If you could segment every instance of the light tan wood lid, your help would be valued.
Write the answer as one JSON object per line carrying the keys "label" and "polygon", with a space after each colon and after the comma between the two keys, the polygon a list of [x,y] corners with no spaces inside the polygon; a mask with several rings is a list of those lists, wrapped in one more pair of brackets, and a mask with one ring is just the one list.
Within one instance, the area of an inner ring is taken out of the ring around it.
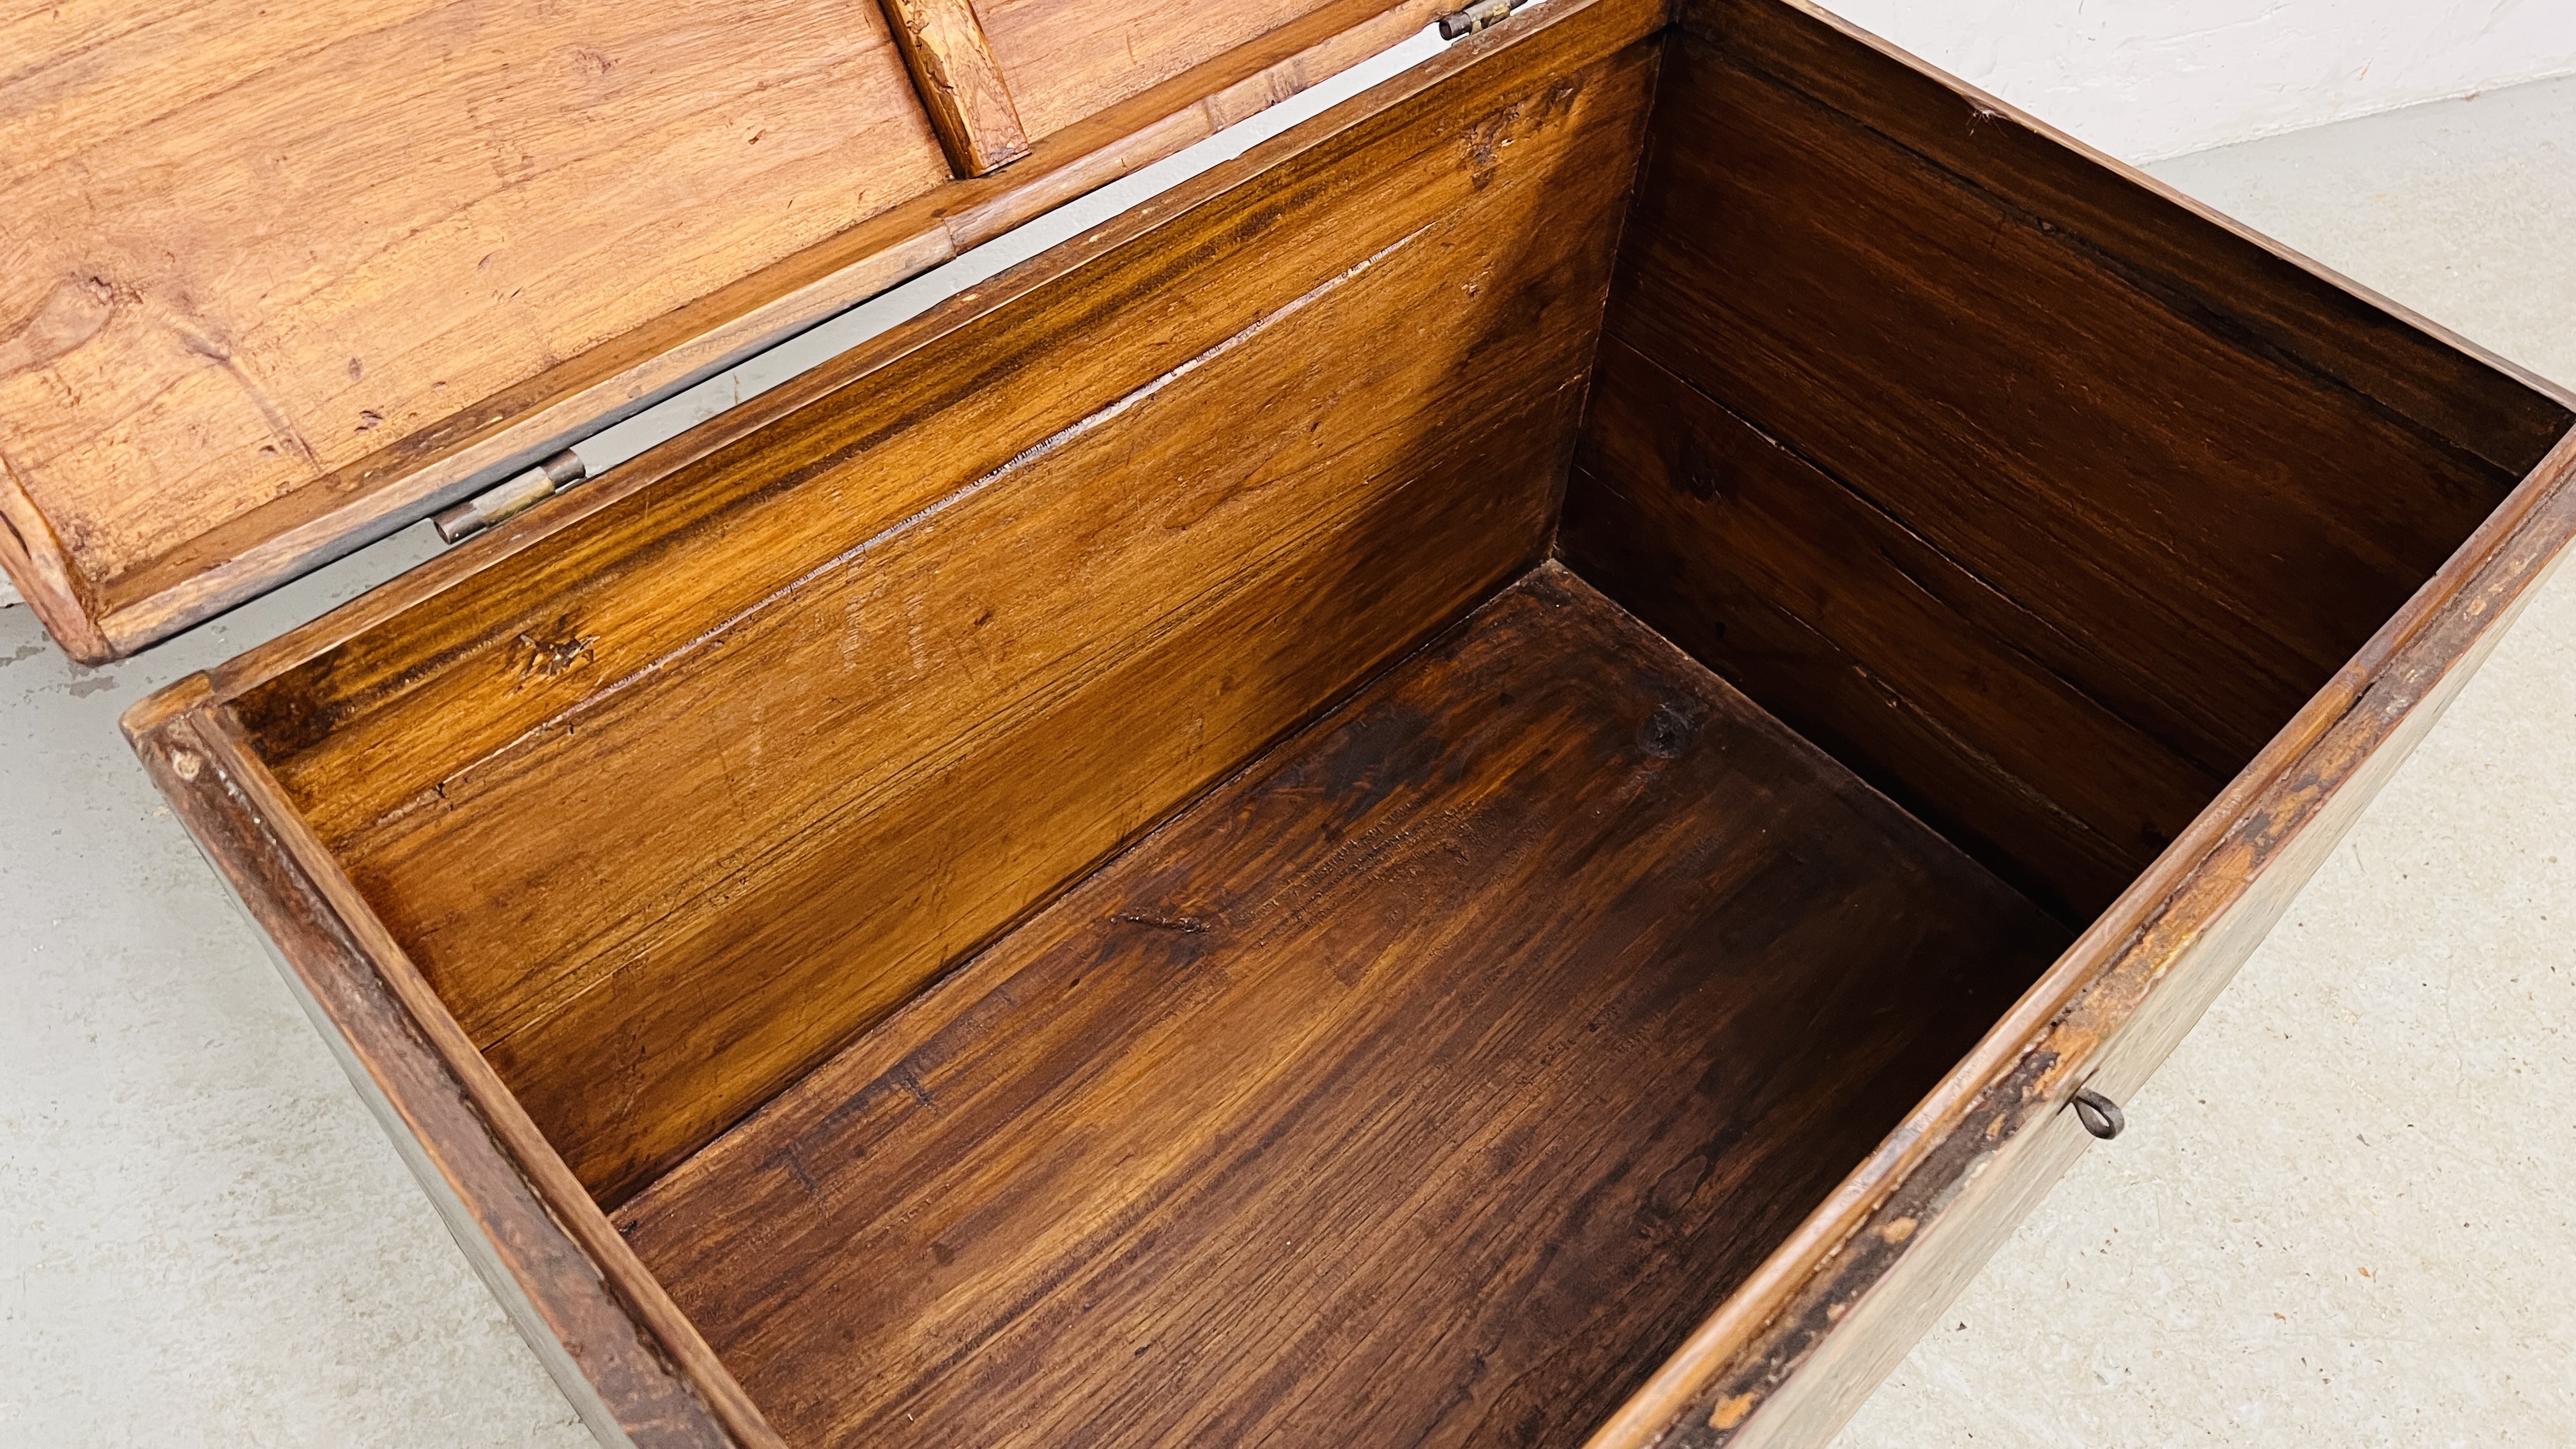
{"label": "light tan wood lid", "polygon": [[537,459],[600,423],[1237,117],[1248,80],[1274,100],[1358,59],[1440,7],[1418,3],[1160,4],[1155,0],[768,0],[681,9],[590,1],[359,0],[319,7],[213,0],[72,0],[0,20],[0,559],[64,647],[90,662],[123,655],[255,595]]}

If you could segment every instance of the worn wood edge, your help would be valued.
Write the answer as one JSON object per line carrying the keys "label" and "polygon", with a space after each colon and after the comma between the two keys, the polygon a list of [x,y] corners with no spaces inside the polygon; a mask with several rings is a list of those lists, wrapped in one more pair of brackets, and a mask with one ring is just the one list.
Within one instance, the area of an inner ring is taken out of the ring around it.
{"label": "worn wood edge", "polygon": [[969,0],[880,0],[880,5],[917,96],[954,172],[961,177],[984,176],[1028,155],[1031,150],[1003,73]]}
{"label": "worn wood edge", "polygon": [[[1554,0],[1453,44],[1420,64],[1250,149],[1245,153],[949,299],[795,379],[708,420],[590,481],[557,495],[320,617],[250,649],[210,671],[214,698],[228,702],[610,506],[919,350],[1032,292],[1449,79],[1493,54],[1539,37],[1600,5],[1623,0]],[[1629,35],[1603,43],[1608,50],[1650,34],[1663,25],[1665,9],[1655,2]]]}
{"label": "worn wood edge", "polygon": [[[1674,1442],[1705,1409],[1720,1443],[1757,1441],[1762,1409],[1816,1348],[1813,1324],[1836,1319],[1898,1260],[1919,1252],[1963,1187],[2089,1080],[2104,1050],[2188,950],[2240,900],[2264,863],[2298,842],[2320,810],[2360,774],[2379,746],[2420,710],[2424,728],[2500,636],[2504,625],[2576,536],[2576,431],[2570,431],[2501,506],[2066,952],[1892,1133],[1588,1441],[1585,1449],[1645,1449]],[[1899,1193],[1934,1210],[1898,1231],[1887,1204]],[[1937,1156],[1945,1181],[1917,1181]],[[1846,1252],[1870,1235],[1879,1252]],[[2124,1063],[2142,1079],[2154,1061]]]}
{"label": "worn wood edge", "polygon": [[[374,541],[671,394],[705,379],[1048,211],[1187,147],[1407,38],[1444,8],[1443,0],[1338,0],[1032,145],[1026,157],[992,175],[945,184],[455,414],[371,455],[226,522],[109,581],[84,580],[72,599],[96,595],[54,636],[87,663],[122,658]],[[421,437],[456,434],[415,460]]]}
{"label": "worn wood edge", "polygon": [[[1854,1274],[1858,1297],[1825,1305],[1827,1323],[1840,1307],[1845,1331],[1820,1337],[1812,1354],[1734,1431],[1685,1432],[1676,1443],[1744,1449],[1794,1449],[1826,1442],[1848,1421],[2090,1144],[2089,1137],[2057,1103],[2036,1112],[1984,1119],[1993,1137],[1965,1133],[1942,1146],[1964,1165],[1956,1176],[1926,1169],[1880,1206],[1857,1246],[1864,1255],[1921,1228],[1908,1253],[1883,1256],[1884,1272]],[[2494,645],[2501,628],[2485,630],[2463,658],[2369,753],[2358,768],[2271,857],[2258,881],[2174,956],[2167,976],[2116,1029],[2085,1073],[2085,1084],[2119,1099],[2142,1087],[2216,999]],[[2564,564],[2564,550],[2542,569],[2543,579]],[[2051,1061],[2045,1050],[2026,1061]]]}
{"label": "worn wood edge", "polygon": [[[420,1119],[429,1113],[407,1110],[409,1096],[392,1087],[391,1058],[416,1054],[417,1037],[396,1035],[371,1054],[360,1047],[355,1023],[345,1023],[320,999],[331,984],[315,979],[322,972],[364,990],[355,942],[291,911],[292,898],[301,895],[308,910],[316,904],[261,820],[232,785],[194,707],[128,712],[129,740],[150,777],[172,803],[216,875],[266,946],[284,981],[424,1189],[469,1261],[558,1382],[592,1434],[605,1446],[636,1443],[554,1335],[545,1312],[501,1262],[500,1243],[482,1231],[473,1206],[451,1180],[452,1168],[431,1153]],[[699,1443],[730,1443],[719,1434],[696,1436]],[[653,1442],[690,1442],[661,1434]]]}
{"label": "worn wood edge", "polygon": [[[759,1411],[578,1184],[286,800],[199,674],[139,702],[121,721],[130,743],[280,962],[283,974],[476,1267],[597,1437],[607,1444],[784,1447]],[[661,1382],[612,1398],[598,1345],[579,1325],[622,1319],[660,1366]],[[333,984],[382,994],[400,1015],[397,1027],[353,1020],[325,1003]],[[305,893],[322,923],[301,922],[285,897]],[[585,1263],[589,1273],[546,1272],[542,1258]],[[397,1063],[435,1083],[425,1092]],[[255,859],[285,885],[245,865]]]}
{"label": "worn wood edge", "polygon": [[[1977,109],[1981,121],[2011,125],[2051,144],[2305,274],[2329,290],[2345,293],[2576,415],[2576,388],[2544,377],[2213,207],[2043,121],[1821,7],[1815,0],[1768,0],[1816,21],[1850,42],[1869,49],[1953,91]],[[2354,392],[2401,412],[2347,379]]]}
{"label": "worn wood edge", "polygon": [[626,1243],[456,1021],[253,752],[228,710],[213,710],[198,717],[215,725],[206,732],[291,857],[351,933],[490,1127],[498,1143],[536,1192],[547,1210],[708,1402],[728,1431],[746,1446],[779,1445],[761,1413]]}
{"label": "worn wood edge", "polygon": [[[1942,1145],[1962,1166],[1957,1176],[1925,1171],[1882,1205],[1858,1244],[1864,1254],[1929,1222],[1882,1273],[1854,1272],[1843,1319],[1861,1330],[1822,1340],[1804,1371],[1772,1382],[1780,1389],[1732,1434],[1690,1440],[1737,1449],[1777,1449],[1823,1442],[1842,1426],[2090,1143],[2055,1096],[2026,1092],[2019,1111],[1986,1115],[1982,1131]],[[2239,892],[2162,959],[2162,975],[2143,981],[2133,998],[2088,994],[2072,1017],[2095,1013],[2099,1029],[2086,1035],[2094,1051],[2079,1065],[2082,1083],[2121,1098],[2141,1087],[2190,1031],[2494,647],[2539,585],[2567,563],[2572,523],[2555,549],[2428,682],[2363,696],[2356,710],[2380,715],[2377,731],[2337,731],[2352,769],[2317,792],[2302,822],[2242,876]],[[2024,1065],[2045,1072],[2071,1060],[2057,1036],[2071,1029],[2063,1018]]]}
{"label": "worn wood edge", "polygon": [[57,643],[78,663],[96,666],[116,657],[113,647],[93,622],[91,604],[82,587],[83,582],[51,526],[19,484],[4,455],[0,457],[0,568]]}

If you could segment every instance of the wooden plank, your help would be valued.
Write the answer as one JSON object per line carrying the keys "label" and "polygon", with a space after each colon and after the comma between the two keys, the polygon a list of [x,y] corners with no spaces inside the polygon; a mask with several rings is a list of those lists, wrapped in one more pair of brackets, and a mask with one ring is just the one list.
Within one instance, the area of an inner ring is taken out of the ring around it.
{"label": "wooden plank", "polygon": [[620,1227],[795,1443],[1571,1445],[1963,1049],[2064,940],[2064,930],[1560,568],[1547,567],[1161,831],[616,1215]]}
{"label": "wooden plank", "polygon": [[579,1188],[295,818],[255,760],[242,753],[199,681],[136,706],[124,723],[143,764],[275,952],[283,976],[441,1213],[468,1258],[602,1444],[651,1449],[778,1449],[780,1442],[735,1382]]}
{"label": "wooden plank", "polygon": [[[833,161],[834,196],[870,219],[814,234],[796,226],[766,227],[760,240],[774,259],[727,277],[689,281],[698,290],[584,351],[558,338],[540,371],[477,395],[450,368],[424,383],[435,406],[379,414],[360,455],[318,476],[248,477],[200,459],[204,449],[186,439],[126,469],[34,497],[12,479],[22,465],[0,444],[0,512],[17,536],[0,535],[0,562],[69,653],[94,664],[132,652],[386,534],[668,392],[716,371],[1036,215],[1160,158],[1389,46],[1422,26],[1446,0],[1335,0],[1057,130],[1006,171],[978,180],[847,191],[847,165]],[[101,575],[70,545],[90,536],[89,507],[182,488],[188,506],[141,518],[156,533]],[[0,289],[0,363],[47,350],[81,330],[77,295],[61,308]],[[349,325],[356,336],[390,335],[428,356],[456,341],[441,331],[454,305],[442,293],[432,326],[362,319]],[[915,144],[862,147],[880,169],[905,155],[943,172],[926,119],[914,116]],[[832,126],[862,125],[870,101],[843,91],[822,104]],[[908,111],[910,86],[883,43],[886,85],[866,93]],[[609,266],[625,306],[655,294],[627,283],[661,262]],[[318,388],[345,386],[345,352],[332,351]],[[572,188],[578,209],[636,204]],[[368,84],[333,75],[331,95],[364,97]],[[269,228],[291,208],[259,207],[252,217]],[[332,107],[319,99],[299,112],[328,122]],[[22,287],[51,275],[34,267],[11,275]],[[444,273],[415,279],[414,291],[445,287]],[[862,12],[856,24],[882,42],[877,21]],[[628,20],[687,28],[713,21]],[[373,266],[392,270],[403,256],[390,252]],[[528,24],[572,14],[554,6]],[[195,470],[179,478],[152,459]],[[20,23],[42,27],[58,7]],[[499,219],[521,227],[522,209]]]}
{"label": "wooden plank", "polygon": [[1452,4],[1453,0],[1334,0],[1159,84],[1032,142],[1031,158],[978,188],[960,187],[956,203],[942,211],[946,227],[970,246],[1253,115],[1411,37]]}
{"label": "wooden plank", "polygon": [[1873,506],[1620,341],[1605,341],[1559,546],[1573,567],[1617,580],[1623,600],[1791,725],[2074,924],[2096,916],[2217,793],[2231,767],[2194,760],[2190,704],[2127,691],[2124,673],[2081,641],[2055,631]]}
{"label": "wooden plank", "polygon": [[[596,955],[578,988],[490,1028],[488,1054],[605,1202],[618,1201],[806,1070],[1057,888],[1540,555],[1549,522],[1546,490],[1519,485],[1493,498],[1455,487],[1415,486],[1283,528],[1290,542],[1149,631],[1104,646],[1115,662],[1038,705],[999,705],[971,734],[709,889],[709,894]],[[986,608],[1014,614],[995,577],[1002,568],[1048,567],[1045,554],[997,548],[984,561],[943,551],[919,565]],[[1507,476],[1523,454],[1496,445],[1441,460],[1450,478]],[[931,701],[944,710],[972,710],[974,693],[955,689]],[[1489,439],[1545,445],[1528,430]],[[746,669],[778,662],[746,648]],[[1543,422],[1570,427],[1571,406]]]}
{"label": "wooden plank", "polygon": [[932,126],[956,174],[964,178],[988,174],[1029,154],[1028,142],[1004,80],[970,0],[881,0],[888,26],[904,58]]}
{"label": "wooden plank", "polygon": [[[900,370],[836,372],[763,428],[274,679],[247,687],[237,706],[262,755],[586,1181],[606,1196],[721,1129],[984,938],[1542,550],[1575,419],[1652,72],[1652,5],[1609,0],[1524,31],[1293,140],[1037,290],[921,344]],[[875,848],[923,820],[986,811],[997,848],[963,857]],[[1042,789],[1006,786],[987,766],[1106,749],[1120,768],[1079,770]]]}
{"label": "wooden plank", "polygon": [[[1802,564],[1802,599],[1766,601],[1801,618],[1746,643],[1784,674],[1778,708],[1857,747],[1878,780],[1961,827],[2017,882],[2042,883],[2079,918],[2097,908],[2178,828],[2181,804],[2239,769],[2503,497],[2513,478],[2486,456],[2522,456],[2525,424],[2566,414],[2561,403],[2503,372],[2421,342],[2373,341],[2404,331],[2356,301],[2327,305],[2312,274],[2072,153],[2052,169],[2031,159],[2032,132],[1988,143],[1983,115],[1935,77],[1862,84],[1900,62],[1790,6],[1727,3],[1703,9],[1675,44],[1654,125],[1693,143],[1652,148],[1612,306],[1610,335],[1682,385],[1649,393],[1705,399],[1820,483],[1851,497],[1897,548],[1999,608],[1922,628],[1974,651],[1998,628],[2026,682],[2153,744],[2117,784],[2079,732],[2033,741],[2016,709],[1968,722],[1960,712],[2009,675],[1961,674],[1899,690],[1884,683],[1905,647],[1855,654],[1839,636],[1892,623],[1910,604],[1841,587],[1823,555]],[[1671,536],[1608,540],[1596,525],[1583,546],[1653,575],[1597,570],[1603,586],[1669,634],[1710,644],[1724,560],[1690,593]],[[1865,721],[1867,693],[1884,688],[1903,720]],[[1572,511],[1597,525],[1623,507],[1582,493]],[[2078,803],[2081,789],[2128,793],[2124,802]]]}
{"label": "wooden plank", "polygon": [[1262,4],[1251,0],[1125,0],[1113,6],[1072,0],[991,0],[980,11],[993,53],[1032,138],[1044,138],[1237,47],[1251,43],[1321,7],[1317,0]]}
{"label": "wooden plank", "polygon": [[[1689,9],[1657,117],[1736,163],[1715,190],[1687,153],[1642,181],[1639,226],[1654,227],[1660,186],[1702,221],[1665,260],[1665,282],[1618,331],[1691,386],[1638,389],[1638,408],[1697,392],[1731,413],[1820,487],[1863,502],[2046,631],[1978,626],[2183,755],[2247,766],[1914,1113],[1590,1441],[1592,1449],[1823,1444],[2088,1140],[2060,1109],[2080,1084],[2125,1096],[2164,1058],[2500,632],[2502,621],[2576,530],[2564,479],[2576,449],[2565,441],[2490,515],[2480,494],[2528,465],[2569,422],[2566,394],[2384,309],[2314,268],[1806,7],[1712,0]],[[1720,580],[1744,561],[1671,557],[1637,530],[1672,525],[1668,506],[1620,521],[1617,546]],[[1668,629],[1735,618],[1666,577]],[[1961,503],[2050,523],[2019,537],[1962,526]],[[1568,507],[1631,508],[1632,462],[1613,493],[1576,492]],[[1800,340],[1831,368],[1777,376]],[[2337,642],[2387,614],[2392,590],[2411,597],[2368,641]],[[2314,672],[2336,647],[2361,649],[2326,681]],[[2290,717],[2280,696],[2324,685]],[[2162,548],[2123,554],[2123,534]],[[1810,595],[1819,614],[1854,602]],[[2183,647],[2159,659],[2157,629]]]}
{"label": "wooden plank", "polygon": [[2248,757],[2504,494],[2509,477],[2415,436],[2262,355],[2231,345],[1993,198],[1922,166],[1881,135],[1688,41],[1677,48],[1667,124],[1708,144],[1659,148],[1639,205],[1635,279],[1614,320],[1615,333],[1844,482],[2065,631],[2091,639],[2172,696],[2206,697],[2231,757]]}
{"label": "wooden plank", "polygon": [[250,507],[329,482],[385,447],[938,184],[946,174],[898,57],[873,11],[826,0],[759,0],[718,14],[578,0],[532,8],[389,0],[319,10],[236,1],[136,7],[91,1],[20,12],[0,25],[0,52],[25,59],[0,87],[0,206],[12,219],[12,263],[0,272],[0,443],[17,485],[55,525],[74,571],[101,590]]}
{"label": "wooden plank", "polygon": [[2569,435],[2480,529],[1977,1046],[1896,1131],[1588,1442],[1588,1449],[1743,1449],[1824,1442],[2081,1147],[2061,1111],[2077,1087],[2092,1084],[2117,1097],[2134,1090],[2188,1030],[2313,871],[2576,542],[2576,434]]}
{"label": "wooden plank", "polygon": [[2576,418],[2576,395],[2005,104],[1915,59],[1806,0],[1683,0],[1676,16],[1689,31],[1712,42],[1738,66],[1776,79],[1905,146],[1919,161],[2046,223],[2052,234],[2093,251],[2101,265],[2237,346],[2266,356],[2439,445],[2467,452],[2516,479],[2526,475]]}

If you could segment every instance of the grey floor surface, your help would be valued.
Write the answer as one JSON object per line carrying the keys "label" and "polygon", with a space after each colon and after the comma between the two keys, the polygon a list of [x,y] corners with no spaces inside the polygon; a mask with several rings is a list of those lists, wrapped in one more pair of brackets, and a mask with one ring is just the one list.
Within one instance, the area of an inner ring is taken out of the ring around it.
{"label": "grey floor surface", "polygon": [[[1841,1446],[2576,1444],[2576,1123],[2576,951],[2564,926],[2576,919],[2576,572],[2561,573],[2172,1064],[2131,1105],[2132,1132],[2092,1151],[1842,1438]],[[92,672],[65,663],[23,607],[0,614],[0,1280],[0,1445],[575,1446],[590,1442],[470,1271],[114,732],[118,711],[149,690],[316,614],[431,552],[417,529],[135,661]],[[2159,174],[2531,367],[2576,382],[2576,83],[2558,81],[2307,132],[2160,165]]]}

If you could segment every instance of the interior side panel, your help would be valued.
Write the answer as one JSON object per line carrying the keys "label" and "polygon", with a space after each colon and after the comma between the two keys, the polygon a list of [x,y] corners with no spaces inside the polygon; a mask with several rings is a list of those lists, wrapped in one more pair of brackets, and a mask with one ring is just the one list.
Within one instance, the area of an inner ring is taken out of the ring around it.
{"label": "interior side panel", "polygon": [[1583,473],[1567,529],[1568,554],[1586,571],[1653,607],[1676,639],[1723,664],[1739,685],[1760,698],[1797,702],[1809,737],[1842,759],[1877,761],[1917,798],[1973,804],[1944,812],[2014,860],[2044,862],[2057,902],[2109,900],[2135,875],[2142,855],[2181,830],[2224,781],[2223,767],[2181,753],[2139,719],[2177,734],[2188,719],[2153,695],[2140,695],[2127,715],[2067,683],[2052,659],[2067,652],[2064,635],[1958,562],[1621,340],[1606,341],[1596,379]]}
{"label": "interior side panel", "polygon": [[1097,860],[1468,607],[1544,550],[1568,459],[1658,55],[1652,5],[1604,0],[1269,168],[875,374],[847,377],[787,417],[244,697],[243,725],[407,950],[585,1181],[610,1201],[756,1105]]}
{"label": "interior side panel", "polygon": [[2495,506],[2568,418],[2564,408],[2170,200],[1815,15],[1768,0],[1712,0],[1689,11],[1668,62],[1560,548],[1577,569],[2072,920],[2097,912]]}

